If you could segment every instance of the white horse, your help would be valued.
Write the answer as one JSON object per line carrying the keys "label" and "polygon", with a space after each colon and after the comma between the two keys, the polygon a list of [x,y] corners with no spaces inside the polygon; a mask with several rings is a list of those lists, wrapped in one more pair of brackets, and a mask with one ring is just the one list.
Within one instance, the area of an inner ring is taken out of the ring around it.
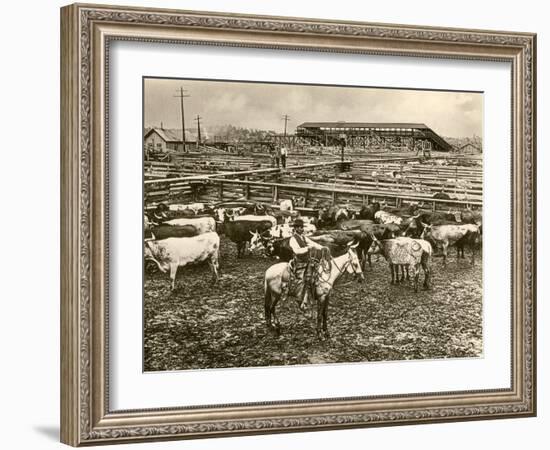
{"label": "white horse", "polygon": [[[300,308],[303,310],[308,300],[316,306],[316,329],[319,339],[329,338],[327,327],[327,310],[331,291],[336,280],[345,272],[359,275],[361,280],[364,281],[361,265],[355,249],[359,245],[350,243],[346,253],[336,258],[331,258],[329,264],[319,264],[313,274],[313,285],[312,292],[315,299],[308,299],[307,289],[304,299],[298,299],[301,303]],[[264,286],[265,300],[265,312],[266,324],[269,330],[274,331],[277,335],[280,334],[280,323],[274,309],[281,297],[281,293],[286,290],[289,280],[289,263],[283,262],[269,267],[265,274]],[[275,325],[272,324],[272,317]]]}

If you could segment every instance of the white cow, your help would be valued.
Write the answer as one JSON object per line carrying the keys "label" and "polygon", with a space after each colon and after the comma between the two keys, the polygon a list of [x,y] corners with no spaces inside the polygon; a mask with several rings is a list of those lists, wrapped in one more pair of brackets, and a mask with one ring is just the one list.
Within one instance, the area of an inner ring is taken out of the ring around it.
{"label": "white cow", "polygon": [[172,211],[182,211],[189,210],[194,212],[194,214],[198,214],[200,211],[204,210],[205,206],[204,203],[193,203],[189,204],[173,204],[169,205],[169,210]]}
{"label": "white cow", "polygon": [[279,207],[281,211],[293,211],[293,205],[292,200],[288,199],[284,200],[281,200],[280,203]]}
{"label": "white cow", "polygon": [[151,260],[156,263],[160,270],[164,273],[169,271],[172,284],[172,290],[175,290],[175,281],[177,269],[191,263],[207,261],[212,271],[215,283],[218,278],[220,238],[216,232],[210,232],[192,237],[169,238],[161,240],[146,240],[144,244],[145,248],[144,254],[145,258]]}
{"label": "white cow", "polygon": [[480,240],[480,233],[479,226],[474,224],[438,225],[429,225],[422,223],[423,231],[421,235],[421,239],[426,239],[433,242],[441,250],[443,258],[443,265],[446,265],[447,254],[449,246],[454,245],[457,247],[457,259],[461,252],[464,258],[463,251],[464,246],[469,246],[472,250],[471,264],[474,265],[475,261],[475,244]]}
{"label": "white cow", "polygon": [[380,210],[375,213],[374,218],[377,223],[384,224],[393,224],[400,225],[403,223],[403,219],[400,217],[385,211],[381,210]]}
{"label": "white cow", "polygon": [[[407,278],[409,278],[409,270],[412,271],[415,292],[418,292],[419,272],[420,267],[422,267],[425,275],[424,284],[424,289],[430,289],[431,272],[430,265],[432,253],[432,246],[428,241],[421,239],[415,239],[407,237],[399,237],[392,239],[379,240],[373,236],[373,242],[368,251],[368,255],[375,254],[381,254],[385,257],[389,264],[392,284],[405,281],[403,268],[407,268]],[[402,267],[401,280],[399,277],[399,267]]]}
{"label": "white cow", "polygon": [[238,216],[238,220],[241,221],[266,221],[266,220],[271,222],[273,227],[277,226],[277,222],[276,218],[270,215],[258,215],[249,214],[245,215],[242,215]]}
{"label": "white cow", "polygon": [[209,232],[216,231],[216,223],[213,217],[202,217],[200,218],[184,218],[172,219],[164,222],[164,224],[171,225],[193,225],[197,229],[197,233],[201,234]]}
{"label": "white cow", "polygon": [[[269,230],[270,237],[280,238],[284,238],[289,237],[293,235],[294,229],[290,224],[286,223],[281,225],[277,225],[273,227]],[[304,223],[304,235],[309,236],[316,232],[317,230],[316,226],[310,223]]]}
{"label": "white cow", "polygon": [[150,229],[151,225],[151,223],[147,215],[144,214],[144,231],[148,231]]}

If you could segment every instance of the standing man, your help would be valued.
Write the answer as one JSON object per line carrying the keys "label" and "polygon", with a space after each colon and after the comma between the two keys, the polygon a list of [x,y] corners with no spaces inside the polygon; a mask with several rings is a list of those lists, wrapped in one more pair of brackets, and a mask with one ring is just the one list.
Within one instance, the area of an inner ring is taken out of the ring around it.
{"label": "standing man", "polygon": [[286,168],[286,161],[288,152],[286,146],[283,145],[281,148],[281,159],[282,167],[285,168]]}
{"label": "standing man", "polygon": [[275,155],[276,165],[278,169],[280,166],[281,154],[281,147],[279,146],[277,146]]}

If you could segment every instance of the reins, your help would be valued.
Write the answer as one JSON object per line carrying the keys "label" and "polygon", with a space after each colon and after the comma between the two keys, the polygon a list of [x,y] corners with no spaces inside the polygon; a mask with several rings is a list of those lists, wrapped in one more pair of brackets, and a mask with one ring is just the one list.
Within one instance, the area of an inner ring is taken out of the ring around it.
{"label": "reins", "polygon": [[[316,271],[317,275],[316,277],[316,281],[320,281],[324,283],[328,282],[329,279],[332,272],[332,262],[340,274],[340,275],[344,274],[346,268],[351,262],[348,254],[348,258],[340,268],[336,262],[336,258],[331,257],[330,261],[311,258],[315,265],[315,268],[319,267],[323,261],[330,264],[329,268],[322,267],[322,272]],[[326,278],[322,278],[322,274],[326,274],[327,276]],[[360,273],[354,269],[354,274]]]}

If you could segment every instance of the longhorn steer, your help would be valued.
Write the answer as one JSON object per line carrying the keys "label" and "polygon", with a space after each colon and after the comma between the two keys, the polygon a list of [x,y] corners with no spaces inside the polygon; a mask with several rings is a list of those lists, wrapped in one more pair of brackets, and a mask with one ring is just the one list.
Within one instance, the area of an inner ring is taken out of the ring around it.
{"label": "longhorn steer", "polygon": [[369,250],[370,254],[380,253],[385,257],[389,264],[391,275],[391,285],[399,282],[399,277],[398,270],[399,266],[404,267],[412,271],[414,282],[414,290],[418,293],[418,286],[420,267],[421,265],[425,274],[424,283],[424,289],[430,289],[430,281],[431,277],[430,262],[432,254],[432,247],[428,241],[420,239],[414,239],[406,237],[400,237],[393,239],[380,240],[373,238],[373,244]]}
{"label": "longhorn steer", "polygon": [[463,247],[466,245],[470,246],[472,250],[471,264],[474,265],[475,261],[475,244],[479,239],[480,234],[478,226],[473,224],[453,225],[429,225],[423,224],[424,228],[420,239],[425,239],[433,243],[434,247],[441,247],[443,258],[443,264],[446,265],[447,251],[449,246],[453,245],[457,245],[457,260],[461,249],[463,255]]}
{"label": "longhorn steer", "polygon": [[[368,220],[351,220],[349,221],[344,221],[339,224],[339,228],[350,231],[355,230],[360,230],[368,236],[373,236],[379,239],[388,239],[396,237],[401,233],[399,225],[393,224],[375,224]],[[365,268],[365,262],[368,261],[369,266],[372,266],[371,260],[371,256],[368,252],[369,244],[365,249],[363,244],[358,247],[358,254],[363,264]]]}
{"label": "longhorn steer", "polygon": [[319,210],[318,219],[318,226],[323,227],[334,226],[338,221],[352,219],[354,215],[353,211],[352,211],[345,206],[338,206],[334,205],[329,207],[324,207]]}
{"label": "longhorn steer", "polygon": [[294,253],[289,243],[290,239],[289,237],[281,239],[269,239],[264,242],[265,249],[268,256],[275,257],[281,260],[286,262],[290,261],[294,257]]}
{"label": "longhorn steer", "polygon": [[373,221],[369,219],[350,219],[352,220],[348,220],[340,221],[336,226],[337,228],[341,230],[355,230],[362,229],[362,227],[368,225],[372,225]]}
{"label": "longhorn steer", "polygon": [[281,211],[291,211],[294,209],[292,200],[288,199],[284,199],[286,200],[281,200],[279,205]]}
{"label": "longhorn steer", "polygon": [[[267,248],[269,242],[275,239],[289,238],[293,235],[294,231],[292,227],[286,223],[282,225],[277,225],[264,232],[253,232],[250,242],[249,250],[252,252],[261,248]],[[315,225],[308,223],[304,225],[304,235],[309,237],[317,231]]]}
{"label": "longhorn steer", "polygon": [[269,209],[268,212],[269,215],[276,218],[278,224],[282,224],[286,222],[287,221],[291,221],[298,217],[301,214],[297,211],[290,211],[273,209]]}
{"label": "longhorn steer", "polygon": [[172,237],[192,237],[198,235],[199,233],[194,225],[187,224],[183,225],[171,225],[161,224],[161,225],[149,228],[145,233],[145,238],[152,238],[158,240],[160,240]]}
{"label": "longhorn steer", "polygon": [[390,213],[386,211],[380,210],[375,213],[374,218],[377,223],[384,224],[392,224],[401,225],[403,221],[404,220],[400,217],[394,214]]}
{"label": "longhorn steer", "polygon": [[172,290],[175,290],[175,280],[177,271],[179,267],[183,267],[191,263],[207,261],[213,273],[214,283],[218,278],[220,240],[218,234],[214,232],[209,232],[193,237],[174,237],[161,240],[146,240],[144,244],[145,248],[144,254],[146,259],[153,261],[164,274],[169,271],[172,284]]}
{"label": "longhorn steer", "polygon": [[264,220],[258,221],[237,219],[235,220],[225,222],[224,226],[225,234],[229,239],[237,244],[237,258],[243,257],[247,241],[248,243],[256,233],[261,234],[271,229],[273,223],[269,220]]}
{"label": "longhorn steer", "polygon": [[241,215],[234,219],[236,221],[259,221],[257,222],[269,221],[274,228],[277,224],[277,222],[276,218],[270,215],[257,215],[247,214],[245,215]]}
{"label": "longhorn steer", "polygon": [[213,217],[202,217],[200,218],[182,218],[169,220],[164,222],[164,225],[182,226],[187,225],[191,225],[195,227],[197,231],[197,234],[201,234],[213,231],[216,231],[216,223]]}
{"label": "longhorn steer", "polygon": [[[371,234],[358,230],[321,230],[309,238],[315,241],[330,248],[333,255],[338,255],[350,242],[354,242],[358,243],[356,251],[363,268],[367,260],[367,253],[372,243],[372,238]],[[369,259],[369,265],[371,265],[370,258]]]}
{"label": "longhorn steer", "polygon": [[173,204],[169,205],[169,210],[175,212],[181,212],[185,213],[189,212],[191,214],[195,215],[204,210],[205,208],[205,204],[203,203],[193,203],[189,204]]}
{"label": "longhorn steer", "polygon": [[375,220],[374,219],[374,217],[375,213],[379,211],[381,206],[379,202],[375,202],[368,205],[363,205],[359,213],[359,219]]}

